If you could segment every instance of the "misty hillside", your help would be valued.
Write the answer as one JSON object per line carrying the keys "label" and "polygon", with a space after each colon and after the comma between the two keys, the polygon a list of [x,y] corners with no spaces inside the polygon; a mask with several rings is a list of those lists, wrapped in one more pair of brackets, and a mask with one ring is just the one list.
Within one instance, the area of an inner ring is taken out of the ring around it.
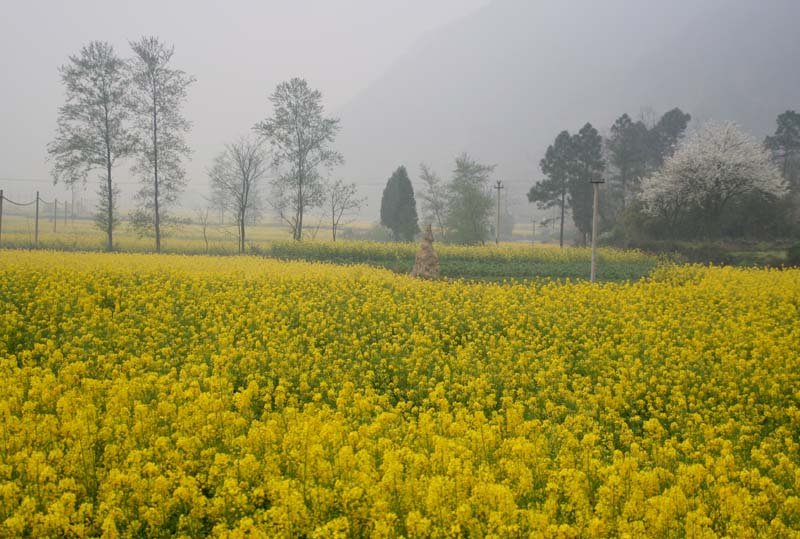
{"label": "misty hillside", "polygon": [[[441,175],[448,176],[455,154],[465,150],[481,161],[499,165],[494,178],[506,180],[512,197],[519,198],[539,175],[538,162],[547,146],[561,129],[577,130],[588,120],[603,133],[623,111],[637,118],[643,110],[660,114],[675,105],[692,114],[694,119],[733,119],[759,138],[774,129],[775,116],[788,108],[800,108],[800,72],[796,68],[796,56],[800,48],[800,35],[795,28],[800,12],[800,3],[792,0],[754,1],[648,2],[625,0],[569,2],[569,10],[560,3],[526,0],[497,0],[472,15],[429,34],[376,81],[340,111],[342,130],[337,143],[347,162],[340,174],[358,182],[370,197],[369,213],[375,212],[384,181],[399,164],[405,164],[415,180],[420,160],[430,163]],[[581,17],[574,16],[576,3],[583,7]],[[517,209],[526,210],[527,203],[516,203]]]}

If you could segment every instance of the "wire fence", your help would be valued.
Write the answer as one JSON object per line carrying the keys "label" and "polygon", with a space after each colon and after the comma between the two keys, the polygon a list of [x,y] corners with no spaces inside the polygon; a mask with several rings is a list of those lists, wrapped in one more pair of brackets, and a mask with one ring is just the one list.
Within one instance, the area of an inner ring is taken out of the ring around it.
{"label": "wire fence", "polygon": [[[39,191],[36,192],[36,196],[33,200],[26,202],[22,202],[14,200],[4,195],[4,190],[0,188],[0,246],[2,246],[3,238],[3,227],[4,207],[6,203],[17,208],[26,208],[33,207],[35,211],[34,240],[34,247],[39,248],[39,238],[40,222],[44,208],[47,207],[51,208],[49,214],[46,218],[51,220],[54,233],[58,232],[59,219],[63,217],[62,225],[66,226],[68,217],[70,216],[69,207],[69,202],[65,200],[61,204],[57,198],[50,201],[42,198]],[[63,207],[63,214],[59,213],[59,207]],[[72,216],[74,220],[74,206]]]}

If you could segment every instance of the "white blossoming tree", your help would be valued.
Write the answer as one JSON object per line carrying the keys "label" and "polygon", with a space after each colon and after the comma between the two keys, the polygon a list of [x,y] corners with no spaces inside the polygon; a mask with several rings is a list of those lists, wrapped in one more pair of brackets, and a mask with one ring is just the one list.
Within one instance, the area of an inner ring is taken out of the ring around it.
{"label": "white blossoming tree", "polygon": [[686,139],[658,171],[643,181],[640,197],[647,212],[664,219],[669,224],[673,224],[686,211],[697,211],[706,226],[706,235],[715,230],[723,211],[731,201],[749,192],[758,191],[778,196],[784,194],[786,189],[780,173],[765,148],[731,122],[709,122],[698,132]]}

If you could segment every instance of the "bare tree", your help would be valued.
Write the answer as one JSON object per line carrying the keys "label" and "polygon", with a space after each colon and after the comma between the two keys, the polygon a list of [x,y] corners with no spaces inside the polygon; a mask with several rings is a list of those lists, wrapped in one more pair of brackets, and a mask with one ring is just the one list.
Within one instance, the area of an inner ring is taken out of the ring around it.
{"label": "bare tree", "polygon": [[343,162],[342,156],[330,147],[339,128],[339,119],[323,117],[324,110],[321,101],[321,93],[310,88],[305,80],[295,77],[289,81],[280,83],[270,98],[273,105],[273,116],[257,124],[254,128],[273,148],[273,165],[284,170],[272,182],[274,194],[272,203],[281,218],[291,226],[294,241],[302,239],[304,213],[306,209],[321,206],[324,201],[324,188],[318,167],[330,168]]}
{"label": "bare tree", "polygon": [[355,183],[346,184],[343,180],[339,179],[334,182],[326,186],[327,204],[331,219],[331,224],[332,238],[335,243],[336,240],[338,228],[343,217],[353,212],[357,212],[360,208],[365,199],[357,197],[357,189]]}
{"label": "bare tree", "polygon": [[205,244],[205,253],[208,254],[209,250],[209,243],[207,234],[207,230],[209,222],[209,207],[204,209],[196,209],[195,213],[201,226],[203,237]]}
{"label": "bare tree", "polygon": [[116,161],[131,154],[134,147],[134,140],[126,125],[129,114],[127,107],[127,80],[124,60],[116,56],[111,45],[104,42],[93,41],[81,49],[78,55],[69,57],[69,62],[59,69],[66,94],[66,102],[59,110],[56,137],[48,146],[48,153],[54,159],[53,176],[56,182],[60,180],[74,188],[77,183],[85,182],[88,173],[94,170],[102,171],[98,193],[100,197],[96,219],[98,226],[106,232],[108,250],[113,250],[113,229],[118,220],[115,212],[117,189],[112,180],[112,169]]}
{"label": "bare tree", "polygon": [[184,140],[184,134],[191,128],[191,123],[182,116],[180,109],[186,97],[188,87],[195,79],[182,71],[168,67],[174,52],[174,47],[167,47],[155,37],[144,37],[140,41],[130,43],[135,55],[131,68],[133,92],[132,105],[139,135],[137,164],[132,171],[141,177],[143,185],[137,196],[140,204],[132,219],[135,227],[142,233],[150,228],[154,232],[157,252],[161,251],[161,227],[166,217],[166,208],[175,201],[186,183],[182,159],[188,157],[190,150]]}
{"label": "bare tree", "polygon": [[245,252],[246,223],[260,208],[260,187],[268,169],[268,158],[261,144],[257,141],[247,137],[242,137],[233,143],[226,145],[225,150],[215,158],[214,163],[208,172],[211,183],[213,200],[219,200],[234,216],[237,224],[239,253]]}
{"label": "bare tree", "polygon": [[420,163],[420,176],[425,188],[420,195],[423,214],[427,221],[436,223],[441,238],[445,237],[445,223],[447,212],[447,187],[438,175],[429,168],[425,163]]}

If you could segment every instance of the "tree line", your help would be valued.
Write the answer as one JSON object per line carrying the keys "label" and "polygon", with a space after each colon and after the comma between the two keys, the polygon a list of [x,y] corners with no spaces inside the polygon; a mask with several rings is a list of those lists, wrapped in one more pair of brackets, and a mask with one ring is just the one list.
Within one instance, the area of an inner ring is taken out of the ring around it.
{"label": "tree line", "polygon": [[[559,243],[563,246],[566,215],[570,214],[583,244],[592,227],[592,182],[605,181],[600,209],[600,229],[607,241],[628,245],[653,240],[703,237],[788,236],[797,231],[800,202],[800,114],[790,109],[778,116],[776,132],[759,144],[732,123],[708,123],[690,137],[685,136],[691,116],[676,107],[649,124],[621,114],[604,137],[588,122],[577,133],[560,132],[539,163],[543,178],[532,186],[526,197],[542,209],[558,209]],[[53,164],[53,180],[71,185],[86,181],[89,172],[99,172],[96,222],[106,233],[108,250],[113,250],[113,232],[120,219],[117,204],[118,191],[111,174],[122,159],[133,158],[132,172],[142,181],[129,222],[140,235],[153,235],[157,252],[161,250],[162,228],[173,219],[170,213],[186,183],[184,164],[191,152],[184,139],[192,124],[180,112],[194,78],[172,65],[174,49],[153,36],[130,42],[131,57],[122,59],[107,42],[92,41],[58,70],[67,96],[58,113],[56,136],[47,148]],[[240,253],[246,249],[246,226],[268,207],[289,227],[295,240],[302,239],[309,209],[322,208],[330,224],[334,241],[343,218],[361,207],[355,183],[329,180],[331,169],[343,163],[343,156],[333,149],[340,120],[325,115],[321,93],[299,77],[278,84],[271,96],[272,115],[254,124],[250,133],[226,144],[208,169],[212,204],[230,213],[236,221]],[[425,164],[419,166],[422,219],[434,226],[442,240],[466,244],[483,243],[493,231],[490,178],[496,166],[478,162],[465,153],[456,157],[450,180],[444,180]],[[390,176],[381,201],[380,220],[396,240],[411,241],[420,228],[413,188],[404,165]]]}
{"label": "tree line", "polygon": [[605,183],[600,211],[600,229],[609,243],[642,245],[655,240],[753,237],[762,238],[789,237],[797,232],[800,194],[800,114],[790,110],[778,115],[776,132],[760,143],[730,122],[708,122],[689,137],[685,133],[692,116],[675,107],[649,126],[624,114],[616,120],[605,139],[588,122],[576,135],[564,130],[554,139],[539,164],[544,177],[528,191],[528,200],[543,209],[556,207],[560,216],[560,244],[564,242],[564,216],[569,211],[583,244],[591,230],[591,180],[601,178]]}
{"label": "tree line", "polygon": [[79,54],[68,57],[70,61],[59,69],[67,100],[59,109],[55,139],[48,146],[48,152],[53,160],[53,179],[70,185],[85,181],[90,172],[99,171],[97,224],[106,232],[108,250],[113,249],[113,230],[119,219],[116,200],[119,192],[113,181],[112,170],[119,160],[130,157],[135,160],[131,170],[142,181],[137,196],[137,208],[131,219],[134,229],[153,232],[157,252],[161,247],[162,226],[185,183],[184,160],[191,154],[184,137],[192,125],[180,112],[193,78],[170,64],[175,49],[167,46],[156,37],[144,37],[138,41],[130,42],[133,57],[126,59],[119,57],[108,43],[95,41],[82,48]]}
{"label": "tree line", "polygon": [[[622,114],[610,128],[605,138],[589,122],[573,135],[566,129],[557,135],[538,165],[544,177],[531,187],[526,198],[541,209],[556,209],[559,223],[559,245],[564,246],[565,220],[569,214],[578,233],[578,243],[585,245],[592,229],[593,183],[604,183],[599,212],[599,230],[607,243],[629,246],[665,239],[704,239],[724,237],[787,238],[798,232],[800,209],[800,114],[790,110],[778,115],[776,132],[759,143],[731,122],[709,122],[689,137],[686,133],[692,116],[676,107],[648,125],[644,120],[635,121],[627,114]],[[456,158],[451,180],[446,182],[425,164],[419,165],[423,219],[434,227],[443,241],[468,244],[482,243],[494,231],[490,178],[495,166],[480,164],[464,153]],[[400,166],[386,183],[381,206],[381,223],[392,231],[393,240],[411,241],[419,228],[414,192],[405,167]],[[505,217],[504,221],[513,225],[513,220]]]}
{"label": "tree line", "polygon": [[[463,152],[456,157],[450,181],[445,181],[426,164],[420,164],[419,176],[423,186],[420,196],[423,219],[434,227],[438,237],[444,241],[463,244],[482,244],[494,230],[491,220],[493,204],[489,184],[495,165],[482,164]],[[391,230],[394,241],[411,241],[419,230],[415,196],[406,168],[401,165],[389,179],[382,195],[380,216],[381,224]]]}
{"label": "tree line", "polygon": [[[141,235],[153,235],[156,252],[160,252],[163,226],[172,220],[169,211],[186,185],[184,162],[192,153],[184,139],[192,124],[180,112],[194,78],[170,64],[175,50],[152,36],[130,43],[132,57],[120,58],[110,44],[93,40],[59,69],[67,100],[59,109],[56,136],[47,149],[53,164],[53,178],[69,185],[85,183],[90,172],[100,172],[96,224],[106,232],[107,250],[114,250],[113,233],[120,220],[117,204],[118,190],[113,178],[113,169],[124,158],[134,158],[131,172],[141,180],[136,209],[130,215],[131,226]],[[239,252],[245,251],[246,227],[264,208],[265,201],[291,229],[294,240],[303,238],[304,219],[309,209],[324,206],[330,222],[334,241],[343,217],[359,208],[364,200],[357,196],[355,184],[328,180],[324,173],[343,162],[342,156],[331,147],[339,128],[339,120],[325,116],[320,92],[310,88],[304,79],[294,78],[278,85],[270,97],[274,114],[254,125],[251,133],[225,145],[208,169],[212,204],[232,214],[237,224]],[[267,178],[272,191],[267,198],[264,191]]]}

